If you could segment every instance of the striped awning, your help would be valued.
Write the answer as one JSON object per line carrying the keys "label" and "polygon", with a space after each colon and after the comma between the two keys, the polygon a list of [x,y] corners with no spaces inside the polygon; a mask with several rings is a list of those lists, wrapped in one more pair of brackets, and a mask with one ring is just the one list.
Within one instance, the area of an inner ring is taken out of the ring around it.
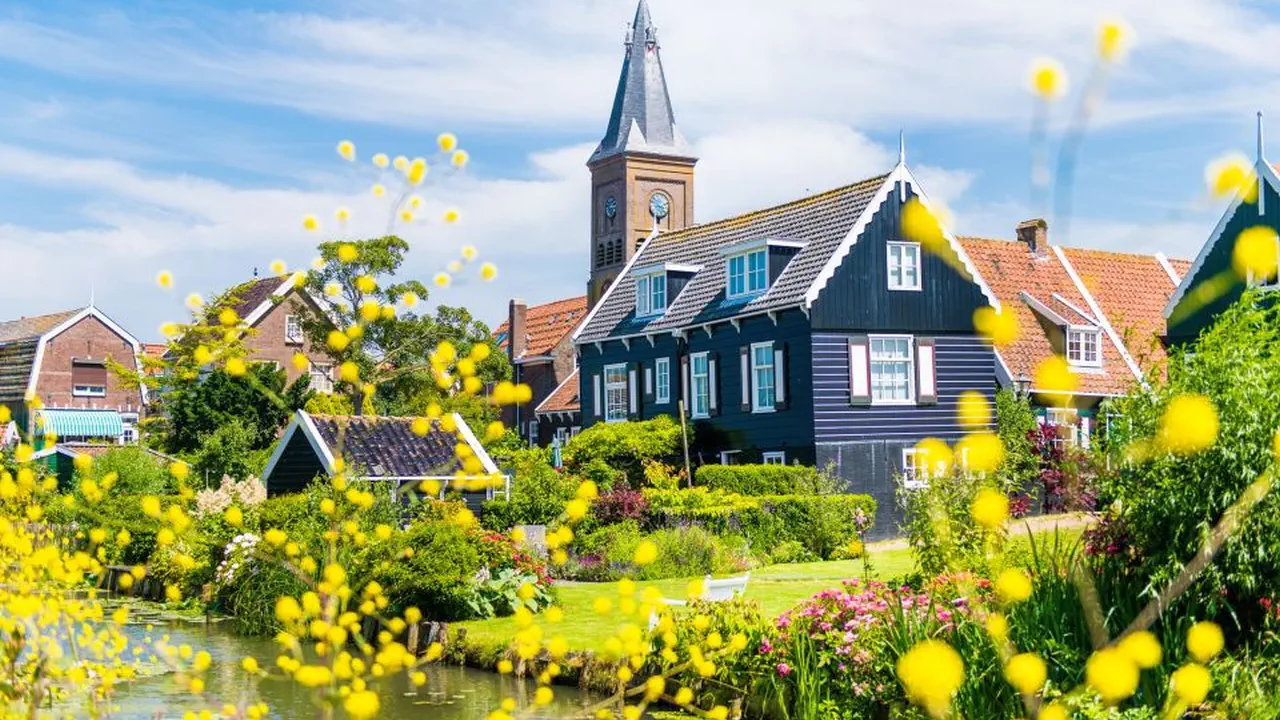
{"label": "striped awning", "polygon": [[53,432],[60,438],[118,438],[124,434],[124,424],[121,416],[117,411],[102,410],[44,409],[38,412],[36,434],[43,435]]}

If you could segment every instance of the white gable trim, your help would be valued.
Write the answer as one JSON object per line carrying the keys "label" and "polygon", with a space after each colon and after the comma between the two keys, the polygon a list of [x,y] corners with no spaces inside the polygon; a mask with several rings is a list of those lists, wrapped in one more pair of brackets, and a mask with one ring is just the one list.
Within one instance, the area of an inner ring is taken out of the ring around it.
{"label": "white gable trim", "polygon": [[592,321],[596,313],[605,305],[608,298],[624,279],[630,279],[631,272],[636,263],[643,255],[648,246],[659,234],[658,228],[654,227],[641,246],[618,274],[605,292],[597,301],[580,324],[576,327],[571,336],[571,340],[576,344],[581,333]]}
{"label": "white gable trim", "polygon": [[998,385],[1002,387],[1008,387],[1014,388],[1014,379],[1008,366],[1001,354],[999,350],[993,347],[993,352],[997,361],[996,376]]}
{"label": "white gable trim", "polygon": [[276,305],[272,298],[282,298],[287,296],[293,289],[297,288],[296,279],[302,273],[296,272],[288,276],[277,289],[272,292],[270,296],[253,309],[243,320],[244,324],[249,327],[253,327],[258,322]]}
{"label": "white gable trim", "polygon": [[[804,296],[804,308],[810,308],[860,237],[899,181],[911,185],[921,203],[932,213],[933,208],[921,186],[904,163],[899,163],[889,175],[846,236],[828,259]],[[944,225],[941,230],[950,247],[990,304],[998,313],[1001,309],[1000,301],[986,283],[956,238]]]}
{"label": "white gable trim", "polygon": [[1099,320],[1099,325],[1111,340],[1115,348],[1144,389],[1150,389],[1141,370],[1126,348],[1113,328],[1108,319],[1081,280],[1060,246],[1052,245],[1052,249],[1095,317]]}
{"label": "white gable trim", "polygon": [[333,455],[326,444],[320,436],[309,414],[302,410],[297,410],[293,418],[283,434],[264,469],[261,476],[264,482],[269,484],[270,478],[276,466],[294,435],[300,431],[304,434],[316,455],[320,458],[326,472],[331,475],[335,473],[335,464]]}
{"label": "white gable trim", "polygon": [[[579,373],[576,367],[565,380],[558,384],[554,391],[544,399],[534,410],[534,414],[546,414],[541,408],[568,383],[572,380],[577,380]],[[564,411],[554,411],[557,412],[566,412]]]}
{"label": "white gable trim", "polygon": [[1157,261],[1168,276],[1176,289],[1181,284],[1181,278],[1179,277],[1166,256],[1163,252],[1156,252],[1154,256]]}
{"label": "white gable trim", "polygon": [[481,463],[487,473],[494,474],[499,473],[498,468],[476,437],[468,425],[460,414],[454,413],[452,416],[456,424],[457,429]]}
{"label": "white gable trim", "polygon": [[1057,300],[1077,314],[1081,317],[1087,320],[1092,324],[1096,326],[1100,326],[1100,321],[1071,302],[1059,293],[1055,292],[1051,296]]}
{"label": "white gable trim", "polygon": [[1055,324],[1064,327],[1064,328],[1072,324],[1061,315],[1026,291],[1020,291],[1019,296],[1032,310],[1045,317]]}
{"label": "white gable trim", "polygon": [[[1218,222],[1208,240],[1185,275],[1178,284],[1164,311],[1164,316],[1167,320],[1190,288],[1191,284],[1201,269],[1208,256],[1219,241],[1229,222],[1244,202],[1244,191],[1239,191],[1226,211]],[[1280,178],[1265,160],[1255,164],[1255,172],[1260,173],[1257,188],[1258,195],[1257,204],[1259,217],[1262,213],[1264,191],[1263,181],[1280,194]]]}
{"label": "white gable trim", "polygon": [[[139,340],[95,307],[90,305],[39,337],[25,395],[29,400],[35,396],[38,378],[47,343],[79,322],[87,317],[94,317],[131,345],[134,353],[137,370],[141,375],[142,369],[142,346]],[[147,404],[146,385],[139,385],[141,404]]]}

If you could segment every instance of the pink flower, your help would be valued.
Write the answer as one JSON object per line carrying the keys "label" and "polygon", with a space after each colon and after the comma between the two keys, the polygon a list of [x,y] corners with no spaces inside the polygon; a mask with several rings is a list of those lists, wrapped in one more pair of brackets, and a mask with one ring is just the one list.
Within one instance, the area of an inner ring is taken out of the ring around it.
{"label": "pink flower", "polygon": [[780,677],[786,677],[790,675],[792,671],[791,667],[786,663],[779,663],[776,667],[776,671]]}

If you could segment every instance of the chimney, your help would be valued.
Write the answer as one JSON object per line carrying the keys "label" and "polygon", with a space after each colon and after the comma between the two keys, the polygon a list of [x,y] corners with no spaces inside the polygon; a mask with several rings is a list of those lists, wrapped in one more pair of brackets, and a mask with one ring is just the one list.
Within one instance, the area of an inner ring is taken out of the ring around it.
{"label": "chimney", "polygon": [[1033,255],[1038,255],[1046,252],[1049,245],[1047,234],[1047,223],[1044,219],[1036,218],[1020,222],[1016,227],[1016,236],[1018,241],[1028,246],[1029,252]]}
{"label": "chimney", "polygon": [[508,356],[512,361],[519,357],[526,351],[527,341],[526,321],[527,315],[527,306],[523,300],[516,298],[509,300],[508,335]]}

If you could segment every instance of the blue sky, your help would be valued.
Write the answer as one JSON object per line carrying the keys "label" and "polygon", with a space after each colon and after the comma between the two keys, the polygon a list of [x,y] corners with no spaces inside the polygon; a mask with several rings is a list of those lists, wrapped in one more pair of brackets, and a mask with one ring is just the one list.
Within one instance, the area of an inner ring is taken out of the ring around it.
{"label": "blue sky", "polygon": [[[94,290],[99,306],[144,339],[156,339],[160,322],[181,317],[184,292],[212,293],[281,258],[296,267],[309,262],[318,237],[300,228],[307,212],[328,219],[339,204],[353,208],[352,233],[375,233],[385,226],[386,208],[367,195],[371,153],[429,155],[440,131],[455,131],[474,159],[466,174],[434,183],[425,194],[432,211],[457,205],[464,216],[458,226],[417,225],[403,232],[415,246],[406,272],[426,279],[471,242],[501,270],[492,285],[466,279],[430,300],[466,306],[496,324],[512,295],[537,303],[584,291],[589,181],[584,163],[606,124],[634,0],[197,2],[125,2],[17,2],[0,6],[0,318],[30,315],[82,305]],[[892,167],[900,128],[907,134],[908,159],[930,195],[951,207],[957,233],[1008,238],[1017,222],[1049,211],[1029,204],[1028,133],[1033,103],[1024,86],[1031,61],[1046,54],[1064,63],[1077,91],[1090,67],[1096,27],[1103,18],[1120,15],[1134,28],[1137,44],[1114,77],[1080,156],[1069,236],[1050,215],[1050,237],[1061,243],[1193,257],[1224,205],[1204,198],[1204,164],[1232,149],[1252,155],[1256,109],[1280,118],[1280,21],[1264,4],[1185,0],[1110,2],[918,0],[907,15],[887,3],[650,0],[678,124],[697,150],[696,217],[709,220],[857,180]],[[352,169],[333,153],[339,139],[354,140],[363,163]],[[1052,150],[1076,95],[1054,107]],[[160,268],[173,271],[178,290],[163,293],[152,280]]]}

